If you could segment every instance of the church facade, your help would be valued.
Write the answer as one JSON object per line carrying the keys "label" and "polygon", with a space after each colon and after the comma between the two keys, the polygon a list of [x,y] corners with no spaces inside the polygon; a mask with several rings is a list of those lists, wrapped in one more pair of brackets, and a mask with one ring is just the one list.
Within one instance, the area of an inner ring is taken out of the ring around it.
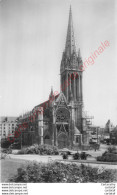
{"label": "church facade", "polygon": [[83,115],[83,87],[82,83],[83,77],[83,72],[80,68],[83,62],[81,57],[80,50],[77,53],[76,51],[74,33],[73,27],[72,14],[71,8],[70,7],[68,26],[66,40],[65,48],[62,57],[60,68],[60,94],[55,95],[52,88],[50,93],[48,101],[45,102],[34,107],[32,111],[27,113],[19,118],[18,126],[20,126],[24,123],[28,124],[25,129],[22,129],[22,144],[27,145],[31,145],[35,143],[42,144],[48,144],[57,146],[59,148],[72,148],[83,143],[86,143],[85,134],[86,136],[86,121]]}

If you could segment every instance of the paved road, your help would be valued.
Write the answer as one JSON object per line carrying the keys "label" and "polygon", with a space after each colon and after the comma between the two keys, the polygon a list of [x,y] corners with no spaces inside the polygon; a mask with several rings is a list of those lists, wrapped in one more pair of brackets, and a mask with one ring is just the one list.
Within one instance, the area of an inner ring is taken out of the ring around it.
{"label": "paved road", "polygon": [[[73,163],[73,160],[72,162],[64,161],[63,161],[62,156],[58,155],[54,156],[48,156],[32,155],[14,155],[12,154],[8,156],[12,159],[17,159],[29,161],[34,161],[39,162],[46,163],[54,161],[60,161],[70,163]],[[87,163],[81,162],[76,162],[74,163],[81,164],[81,163],[84,164],[89,165],[93,167],[103,167],[107,169],[117,169],[117,165],[103,164],[95,164],[96,162],[97,161],[93,158],[89,158],[91,159],[87,159],[92,161],[90,164],[89,161]],[[71,158],[73,157],[69,156],[69,160],[73,159]],[[94,163],[92,162],[94,161]]]}

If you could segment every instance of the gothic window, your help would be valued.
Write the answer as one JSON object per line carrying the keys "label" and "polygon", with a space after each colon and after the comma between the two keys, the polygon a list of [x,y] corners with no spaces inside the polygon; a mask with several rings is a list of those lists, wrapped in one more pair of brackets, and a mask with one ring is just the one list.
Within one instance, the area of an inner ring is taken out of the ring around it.
{"label": "gothic window", "polygon": [[59,133],[61,126],[61,125],[57,125],[57,130]]}
{"label": "gothic window", "polygon": [[79,137],[77,135],[76,137],[76,143],[80,142],[79,141]]}
{"label": "gothic window", "polygon": [[69,133],[69,128],[68,124],[64,125],[65,124],[58,125],[57,123],[56,128],[57,126],[57,132],[60,133]]}
{"label": "gothic window", "polygon": [[56,113],[56,122],[69,122],[70,115],[69,111],[65,108],[59,108]]}
{"label": "gothic window", "polygon": [[78,101],[78,74],[76,74],[76,98]]}

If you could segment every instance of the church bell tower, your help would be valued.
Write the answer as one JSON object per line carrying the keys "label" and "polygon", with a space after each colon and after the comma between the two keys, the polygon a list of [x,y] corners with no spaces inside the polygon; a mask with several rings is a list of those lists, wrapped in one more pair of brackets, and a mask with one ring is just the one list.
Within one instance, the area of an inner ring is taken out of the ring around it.
{"label": "church bell tower", "polygon": [[81,134],[83,132],[82,117],[83,99],[83,92],[82,85],[83,73],[81,69],[80,71],[80,66],[83,64],[82,59],[80,52],[80,48],[77,53],[76,50],[75,42],[73,25],[72,16],[72,12],[71,7],[70,5],[69,17],[67,33],[65,48],[62,57],[60,70],[61,80],[61,90],[64,94],[66,98],[67,102],[68,105],[72,104],[72,112],[74,112],[74,116],[73,118],[75,126],[77,127]]}
{"label": "church bell tower", "polygon": [[74,32],[73,28],[72,13],[71,7],[70,5],[69,18],[67,33],[66,42],[65,46],[65,50],[64,50],[61,62],[60,72],[61,78],[61,90],[64,94],[68,102],[70,101],[70,96],[72,95],[74,103],[75,102],[82,102],[83,100],[82,83],[82,72],[79,68],[82,64],[82,60],[80,52],[80,48],[77,55],[75,44]]}

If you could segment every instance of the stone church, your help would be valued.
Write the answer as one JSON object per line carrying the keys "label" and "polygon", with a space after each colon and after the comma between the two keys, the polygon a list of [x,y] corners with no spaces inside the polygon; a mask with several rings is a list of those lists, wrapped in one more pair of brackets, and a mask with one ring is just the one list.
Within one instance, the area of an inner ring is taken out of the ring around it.
{"label": "stone church", "polygon": [[28,124],[26,129],[22,131],[22,143],[25,145],[31,145],[35,143],[42,144],[48,144],[57,146],[60,148],[72,148],[83,143],[87,142],[86,138],[87,130],[86,124],[86,120],[83,115],[83,85],[82,87],[83,74],[82,69],[81,71],[79,67],[83,64],[82,59],[80,53],[80,49],[77,54],[76,51],[74,33],[71,8],[70,7],[68,26],[66,40],[65,48],[63,52],[60,68],[60,93],[54,96],[53,89],[51,89],[51,92],[47,101],[40,104],[34,107],[32,111],[27,113],[19,118],[18,126],[24,123],[24,122]]}

